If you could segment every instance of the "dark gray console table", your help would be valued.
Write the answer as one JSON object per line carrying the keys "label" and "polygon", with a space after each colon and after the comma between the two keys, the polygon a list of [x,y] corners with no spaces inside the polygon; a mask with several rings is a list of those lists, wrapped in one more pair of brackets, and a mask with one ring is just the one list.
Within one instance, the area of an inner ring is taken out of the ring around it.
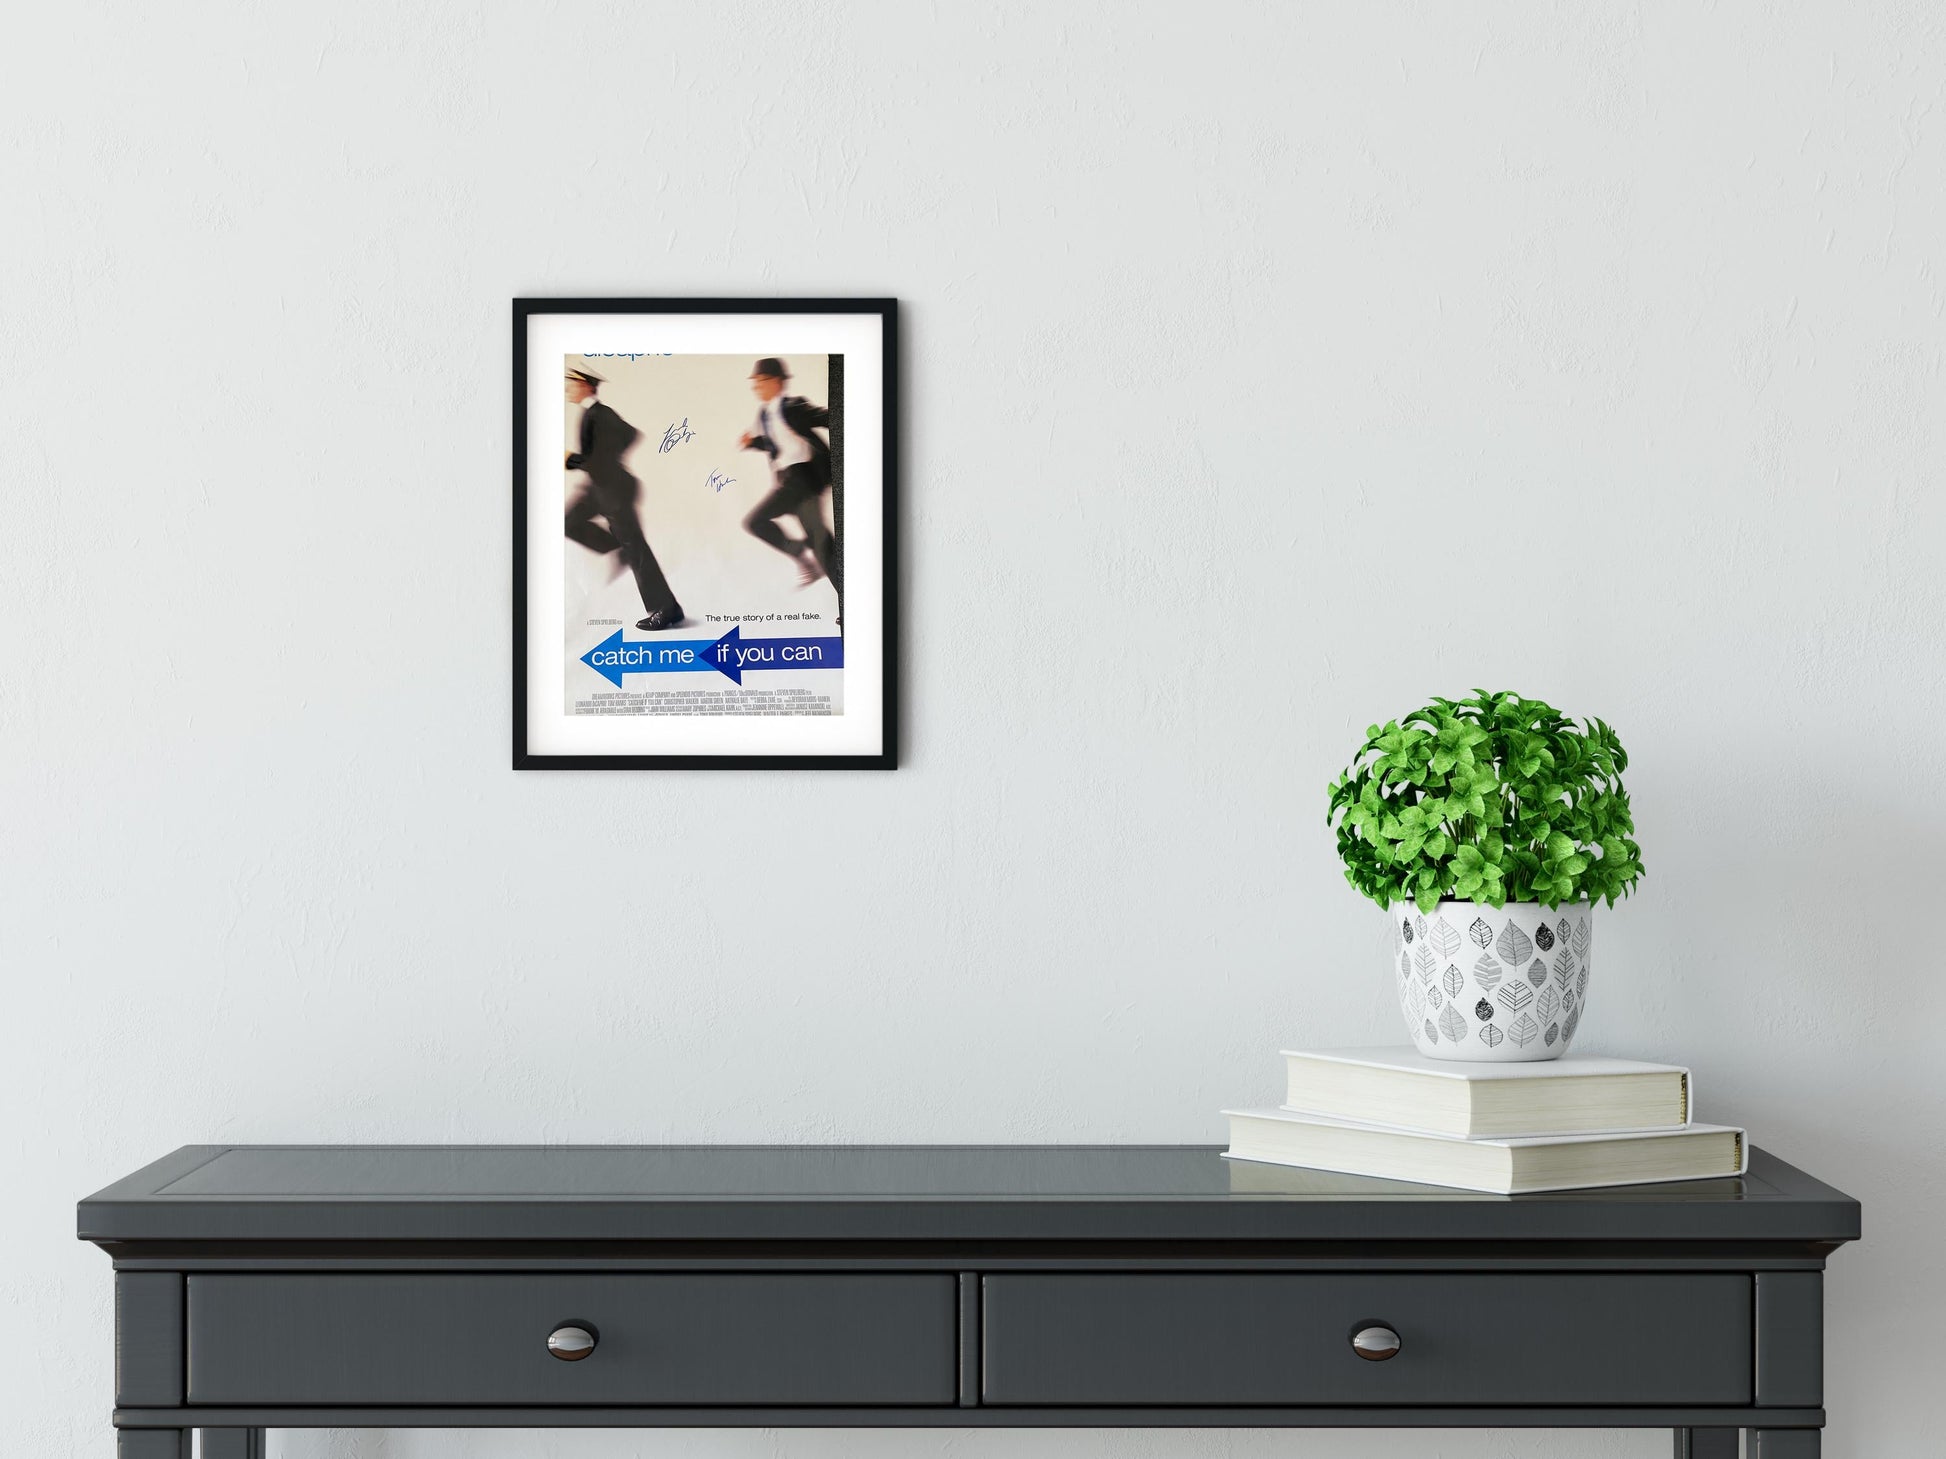
{"label": "dark gray console table", "polygon": [[265,1428],[454,1426],[1577,1426],[1669,1428],[1688,1459],[1729,1459],[1745,1429],[1758,1459],[1814,1459],[1822,1424],[1822,1280],[1827,1255],[1861,1230],[1856,1201],[1760,1151],[1744,1178],[1513,1199],[1235,1162],[1198,1147],[185,1147],[79,1203],[79,1233],[115,1259],[117,1424],[122,1459],[183,1459],[200,1428],[205,1459],[260,1456]]}

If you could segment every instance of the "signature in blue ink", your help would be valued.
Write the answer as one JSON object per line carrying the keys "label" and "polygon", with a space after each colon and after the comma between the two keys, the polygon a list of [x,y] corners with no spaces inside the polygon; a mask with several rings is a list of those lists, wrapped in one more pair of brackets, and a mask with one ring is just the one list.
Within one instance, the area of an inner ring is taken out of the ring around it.
{"label": "signature in blue ink", "polygon": [[712,469],[707,480],[706,485],[713,487],[719,494],[725,486],[734,483],[735,478],[729,478],[723,475],[720,470]]}
{"label": "signature in blue ink", "polygon": [[659,446],[659,453],[667,453],[675,447],[693,438],[695,433],[688,428],[686,416],[680,425],[673,424],[667,428]]}

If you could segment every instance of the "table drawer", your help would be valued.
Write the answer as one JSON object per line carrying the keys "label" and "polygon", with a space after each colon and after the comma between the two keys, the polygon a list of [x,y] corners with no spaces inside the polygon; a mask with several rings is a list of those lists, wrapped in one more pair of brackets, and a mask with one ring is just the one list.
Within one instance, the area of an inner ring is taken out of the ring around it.
{"label": "table drawer", "polygon": [[[956,1282],[945,1274],[483,1275],[210,1275],[189,1276],[187,1304],[188,1401],[196,1405],[942,1405],[957,1401]],[[596,1349],[579,1362],[551,1355],[546,1341],[556,1326],[577,1321],[596,1329]]]}
{"label": "table drawer", "polygon": [[[1753,1391],[1752,1278],[1734,1274],[1571,1275],[1430,1273],[1372,1275],[990,1275],[983,1282],[983,1402],[1039,1406],[1747,1404]],[[1359,1357],[1349,1342],[1354,1327],[1374,1322],[1393,1328],[1402,1338],[1397,1354],[1381,1362]]]}

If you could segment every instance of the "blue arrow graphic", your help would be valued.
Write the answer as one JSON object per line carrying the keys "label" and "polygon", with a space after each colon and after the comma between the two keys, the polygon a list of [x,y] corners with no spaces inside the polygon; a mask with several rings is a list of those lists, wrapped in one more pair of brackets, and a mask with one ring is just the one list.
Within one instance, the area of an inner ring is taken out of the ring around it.
{"label": "blue arrow graphic", "polygon": [[739,624],[704,650],[703,656],[708,667],[715,668],[740,685],[743,672],[794,669],[830,669],[843,667],[843,637],[762,638],[741,639]]}
{"label": "blue arrow graphic", "polygon": [[742,639],[738,624],[717,640],[626,640],[620,628],[581,657],[581,661],[621,689],[625,674],[705,671],[714,669],[740,685],[744,671],[827,669],[843,667],[843,639],[839,637],[775,638]]}
{"label": "blue arrow graphic", "polygon": [[655,639],[624,641],[623,630],[618,630],[581,657],[581,661],[621,688],[624,674],[699,671],[714,667],[701,657],[714,646],[710,640],[675,641]]}

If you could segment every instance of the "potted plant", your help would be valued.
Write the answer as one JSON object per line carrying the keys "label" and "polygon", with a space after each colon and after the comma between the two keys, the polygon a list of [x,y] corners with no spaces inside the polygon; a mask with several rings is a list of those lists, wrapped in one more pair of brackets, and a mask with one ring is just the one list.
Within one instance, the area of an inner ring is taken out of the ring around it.
{"label": "potted plant", "polygon": [[1538,699],[1479,691],[1465,700],[1440,699],[1382,727],[1372,726],[1351,765],[1332,785],[1327,825],[1334,824],[1348,882],[1392,915],[1394,967],[1403,1012],[1421,1053],[1463,1061],[1529,1061],[1556,1058],[1570,1046],[1585,1008],[1591,959],[1593,903],[1625,897],[1644,873],[1622,775],[1628,758],[1614,731],[1600,719],[1575,722]]}

